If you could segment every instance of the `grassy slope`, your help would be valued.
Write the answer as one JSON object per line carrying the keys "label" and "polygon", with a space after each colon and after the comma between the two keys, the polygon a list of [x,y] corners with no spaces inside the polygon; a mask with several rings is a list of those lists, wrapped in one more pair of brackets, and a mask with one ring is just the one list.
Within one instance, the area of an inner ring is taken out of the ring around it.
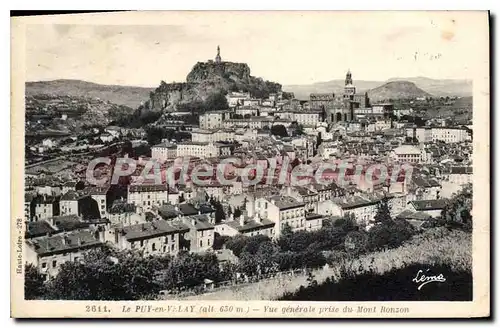
{"label": "grassy slope", "polygon": [[[383,274],[395,269],[402,268],[412,264],[431,265],[447,264],[459,270],[470,270],[472,266],[472,258],[471,235],[460,231],[449,231],[445,229],[440,228],[430,230],[414,237],[404,245],[396,249],[368,254],[349,263],[350,271],[360,274],[370,271],[379,274]],[[183,299],[200,300],[268,300],[279,299],[286,293],[293,292],[303,285],[307,285],[307,277],[304,273],[293,277],[282,277],[242,286],[238,286],[206,294],[188,297]],[[337,281],[342,275],[342,265],[337,265],[327,269],[318,269],[313,272],[316,281],[321,284],[328,277],[333,277]],[[408,277],[409,281],[414,277]]]}

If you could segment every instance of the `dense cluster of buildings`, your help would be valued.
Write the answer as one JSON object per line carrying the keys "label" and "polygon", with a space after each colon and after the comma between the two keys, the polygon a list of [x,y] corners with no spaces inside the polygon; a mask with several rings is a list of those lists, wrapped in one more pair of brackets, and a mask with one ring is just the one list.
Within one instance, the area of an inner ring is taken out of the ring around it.
{"label": "dense cluster of buildings", "polygon": [[[406,219],[419,228],[430,218],[439,216],[451,194],[472,181],[472,134],[469,126],[420,126],[398,119],[391,104],[372,104],[366,93],[357,93],[350,70],[346,75],[344,93],[311,94],[309,101],[286,100],[277,93],[263,99],[255,99],[249,92],[232,92],[227,95],[229,109],[207,112],[199,116],[199,125],[190,131],[193,140],[180,142],[164,141],[151,147],[151,158],[160,162],[162,171],[173,168],[178,158],[190,157],[190,165],[202,164],[215,168],[223,159],[234,158],[238,161],[225,168],[227,176],[232,178],[231,185],[222,184],[209,175],[207,184],[199,185],[190,180],[151,182],[140,178],[140,169],[149,158],[138,158],[138,167],[121,195],[112,186],[97,187],[75,177],[30,176],[26,183],[25,206],[27,261],[36,265],[40,271],[50,277],[56,274],[62,262],[82,260],[83,252],[107,244],[122,249],[142,250],[146,254],[175,254],[182,250],[202,253],[212,249],[216,236],[261,235],[278,238],[287,225],[294,231],[321,229],[325,221],[333,221],[346,215],[353,216],[358,224],[369,229],[382,199],[388,199],[393,217]],[[339,183],[339,171],[332,170],[327,183],[312,181],[300,186],[289,185],[289,179],[279,180],[279,173],[289,175],[288,163],[309,165],[315,173],[326,163],[348,163],[350,167]],[[401,164],[412,165],[411,175],[406,172],[395,180],[369,181],[365,172],[370,165],[383,165],[393,171]],[[263,179],[257,183],[242,178],[250,164],[264,169]],[[106,132],[114,137],[115,128]],[[354,172],[361,167],[361,175]]]}

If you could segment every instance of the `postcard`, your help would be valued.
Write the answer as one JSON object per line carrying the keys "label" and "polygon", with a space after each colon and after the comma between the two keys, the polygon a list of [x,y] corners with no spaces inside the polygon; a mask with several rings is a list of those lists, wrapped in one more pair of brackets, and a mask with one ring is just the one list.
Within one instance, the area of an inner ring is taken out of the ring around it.
{"label": "postcard", "polygon": [[490,240],[489,149],[489,13],[485,11],[260,11],[189,11],[139,12],[122,12],[11,17],[11,177],[11,316],[17,318],[477,318],[490,316]]}

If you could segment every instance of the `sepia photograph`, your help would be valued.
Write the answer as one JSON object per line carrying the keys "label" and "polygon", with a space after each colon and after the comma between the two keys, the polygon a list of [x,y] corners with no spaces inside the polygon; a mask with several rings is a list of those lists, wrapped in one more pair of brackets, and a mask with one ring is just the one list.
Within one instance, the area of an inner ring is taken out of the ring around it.
{"label": "sepia photograph", "polygon": [[273,12],[134,12],[12,17],[12,215],[12,316],[17,317],[326,317],[482,317],[490,315],[489,244],[490,233],[489,166],[489,15],[487,11]]}

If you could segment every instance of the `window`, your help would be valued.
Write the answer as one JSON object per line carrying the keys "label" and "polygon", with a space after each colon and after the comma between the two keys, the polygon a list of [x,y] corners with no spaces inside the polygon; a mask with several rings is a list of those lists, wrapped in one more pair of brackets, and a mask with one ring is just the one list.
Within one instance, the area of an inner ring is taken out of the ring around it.
{"label": "window", "polygon": [[200,240],[200,247],[203,247],[203,242],[204,241]]}
{"label": "window", "polygon": [[152,243],[152,251],[156,251],[156,244],[154,243]]}
{"label": "window", "polygon": [[[129,244],[131,245],[131,249],[134,249],[135,248],[135,244],[136,243],[132,242]],[[116,240],[117,240],[117,239],[116,238]]]}
{"label": "window", "polygon": [[75,262],[79,260],[79,257],[75,257],[74,260]]}
{"label": "window", "polygon": [[57,261],[55,260],[53,261],[52,262],[52,266],[54,269],[57,265]]}
{"label": "window", "polygon": [[163,246],[163,252],[166,252],[167,248],[166,246]]}
{"label": "window", "polygon": [[106,201],[104,199],[101,199],[101,204],[102,204]]}
{"label": "window", "polygon": [[42,268],[46,268],[47,267],[47,263],[42,263]]}
{"label": "window", "polygon": [[171,251],[174,251],[175,249],[175,245],[171,245]]}
{"label": "window", "polygon": [[143,247],[144,246],[144,242],[142,239],[140,242],[140,246]]}

